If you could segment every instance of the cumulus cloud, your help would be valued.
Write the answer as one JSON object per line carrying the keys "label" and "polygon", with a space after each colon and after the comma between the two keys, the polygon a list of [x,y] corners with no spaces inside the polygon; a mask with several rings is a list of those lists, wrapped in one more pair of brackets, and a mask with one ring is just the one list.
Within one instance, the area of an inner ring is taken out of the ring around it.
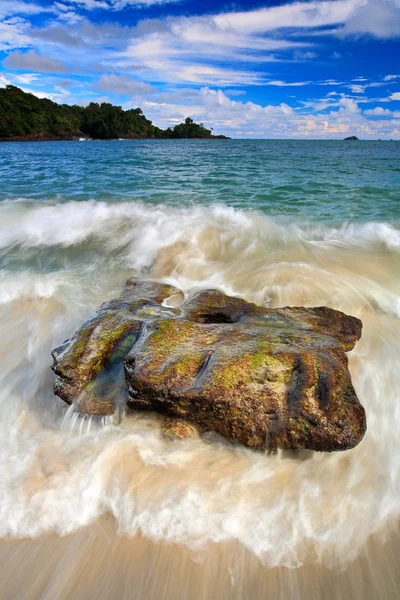
{"label": "cumulus cloud", "polygon": [[358,106],[358,104],[355,100],[351,98],[344,97],[339,100],[340,112],[344,112],[348,114],[356,114],[360,112],[360,110]]}
{"label": "cumulus cloud", "polygon": [[3,62],[4,66],[10,69],[29,69],[40,72],[49,73],[64,73],[68,71],[68,69],[62,61],[53,59],[47,56],[40,55],[33,50],[23,53],[20,51],[15,51],[10,53]]}
{"label": "cumulus cloud", "polygon": [[291,120],[294,115],[293,109],[285,103],[264,106],[251,102],[242,102],[230,99],[222,90],[215,90],[208,87],[202,87],[189,105],[178,101],[182,100],[177,92],[175,103],[166,104],[162,102],[146,101],[142,103],[146,115],[165,126],[172,125],[189,116],[193,117],[215,127],[218,130],[239,130],[257,127],[259,133],[264,132],[273,124],[278,128],[284,126],[289,128]]}
{"label": "cumulus cloud", "polygon": [[177,89],[174,100],[171,96],[168,103],[163,102],[163,98],[154,96],[153,100],[145,100],[141,103],[146,115],[159,125],[165,127],[176,124],[188,116],[203,121],[206,125],[215,127],[215,131],[228,133],[236,137],[268,137],[272,138],[293,137],[308,137],[312,138],[343,137],[347,134],[354,134],[360,137],[398,137],[396,130],[400,125],[397,113],[381,115],[384,119],[370,119],[359,109],[358,104],[354,99],[343,97],[335,101],[336,109],[332,106],[330,112],[322,112],[318,114],[300,113],[285,103],[264,106],[253,102],[242,102],[229,98],[224,91],[203,87],[192,95],[189,102]]}
{"label": "cumulus cloud", "polygon": [[389,117],[400,118],[400,111],[391,111],[390,109],[386,109],[382,107],[376,107],[373,109],[369,109],[364,111],[364,115],[370,116]]}

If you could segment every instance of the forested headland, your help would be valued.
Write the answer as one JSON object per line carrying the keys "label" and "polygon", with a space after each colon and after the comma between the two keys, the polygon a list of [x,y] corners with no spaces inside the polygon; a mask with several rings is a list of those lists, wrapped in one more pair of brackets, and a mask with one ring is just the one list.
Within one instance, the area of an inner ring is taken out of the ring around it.
{"label": "forested headland", "polygon": [[84,137],[95,139],[140,138],[144,139],[151,138],[192,138],[211,139],[215,138],[228,139],[224,136],[213,136],[212,129],[208,129],[202,124],[198,124],[188,117],[185,122],[174,127],[164,130],[156,126],[145,116],[140,108],[135,108],[124,110],[119,106],[115,106],[109,103],[91,103],[85,107],[76,105],[58,104],[46,98],[40,99],[31,93],[27,93],[15,86],[9,85],[4,88],[0,88],[0,140],[42,140],[73,139]]}

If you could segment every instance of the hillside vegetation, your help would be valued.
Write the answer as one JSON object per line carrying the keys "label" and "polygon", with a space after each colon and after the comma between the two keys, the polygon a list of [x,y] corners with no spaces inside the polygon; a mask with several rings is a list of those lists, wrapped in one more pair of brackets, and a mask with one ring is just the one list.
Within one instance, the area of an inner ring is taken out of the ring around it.
{"label": "hillside vegetation", "polygon": [[205,128],[203,124],[196,124],[189,118],[183,123],[167,130],[162,130],[145,117],[140,108],[124,110],[119,106],[115,106],[109,103],[91,103],[86,107],[75,105],[58,104],[48,99],[40,99],[31,93],[27,93],[15,86],[9,85],[4,88],[0,88],[0,139],[70,139],[84,135],[95,139],[134,138],[213,138],[212,130]]}

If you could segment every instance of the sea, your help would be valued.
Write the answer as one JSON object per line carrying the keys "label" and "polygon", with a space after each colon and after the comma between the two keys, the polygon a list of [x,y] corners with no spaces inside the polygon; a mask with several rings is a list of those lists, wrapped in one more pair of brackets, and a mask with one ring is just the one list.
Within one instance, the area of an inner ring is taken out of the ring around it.
{"label": "sea", "polygon": [[[400,473],[400,141],[229,140],[116,140],[102,141],[0,143],[0,531],[0,600],[77,600],[81,599],[196,600],[267,598],[282,600],[397,599],[400,587],[399,551]],[[106,300],[119,295],[126,280],[133,276],[171,283],[190,295],[199,289],[214,288],[268,307],[326,305],[362,319],[363,336],[348,357],[354,386],[367,415],[368,430],[358,447],[341,453],[264,453],[231,444],[215,436],[178,441],[165,440],[160,434],[160,418],[154,413],[132,412],[119,424],[77,417],[54,393],[50,351],[68,337]]]}

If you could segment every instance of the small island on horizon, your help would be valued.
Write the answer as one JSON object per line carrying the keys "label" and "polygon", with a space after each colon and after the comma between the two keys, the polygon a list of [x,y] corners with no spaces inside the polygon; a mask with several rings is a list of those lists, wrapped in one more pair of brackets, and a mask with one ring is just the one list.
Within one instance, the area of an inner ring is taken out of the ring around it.
{"label": "small island on horizon", "polygon": [[97,139],[102,140],[123,139],[231,139],[223,135],[215,135],[201,123],[196,123],[189,117],[182,123],[164,130],[156,126],[145,116],[140,108],[125,110],[120,106],[115,106],[109,103],[91,103],[85,107],[76,105],[58,104],[47,98],[41,99],[13,85],[8,85],[4,88],[0,88],[0,141],[63,141],[85,139]]}

